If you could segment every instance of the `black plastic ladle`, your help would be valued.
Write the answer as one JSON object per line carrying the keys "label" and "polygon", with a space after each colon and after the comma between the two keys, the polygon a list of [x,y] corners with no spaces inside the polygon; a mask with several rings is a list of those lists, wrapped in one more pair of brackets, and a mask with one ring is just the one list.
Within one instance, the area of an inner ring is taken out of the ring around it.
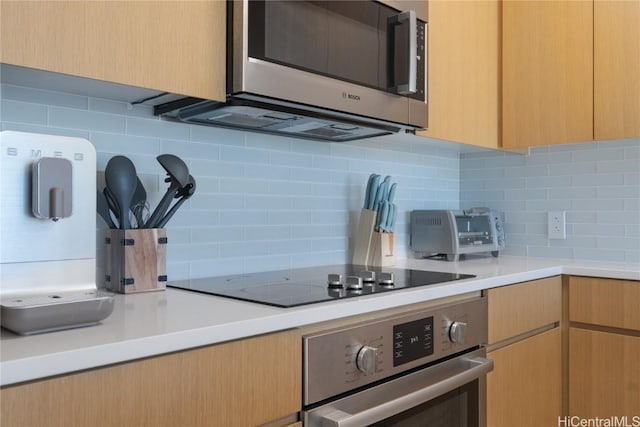
{"label": "black plastic ladle", "polygon": [[171,154],[164,154],[157,157],[157,160],[166,171],[169,177],[168,177],[170,184],[168,189],[148,220],[145,224],[145,228],[157,228],[160,221],[169,207],[172,200],[178,191],[189,183],[189,171],[187,166],[183,160],[176,156]]}
{"label": "black plastic ladle", "polygon": [[111,158],[108,162],[105,169],[105,178],[106,184],[118,207],[119,229],[130,229],[129,216],[129,212],[137,183],[137,174],[134,164],[127,157],[118,155]]}
{"label": "black plastic ladle", "polygon": [[189,199],[196,191],[196,182],[193,176],[189,175],[189,182],[186,186],[182,188],[177,192],[176,197],[181,197],[162,218],[157,225],[158,228],[163,228],[179,208],[183,204],[185,200]]}

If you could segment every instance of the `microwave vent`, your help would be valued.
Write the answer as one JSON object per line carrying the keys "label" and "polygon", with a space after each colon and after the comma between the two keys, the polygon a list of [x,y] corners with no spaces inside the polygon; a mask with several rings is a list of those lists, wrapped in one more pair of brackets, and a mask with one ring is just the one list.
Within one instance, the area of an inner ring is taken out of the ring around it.
{"label": "microwave vent", "polygon": [[262,128],[283,122],[280,119],[263,116],[264,117],[255,117],[243,114],[226,113],[221,115],[208,117],[207,121],[229,126],[237,126],[253,128]]}
{"label": "microwave vent", "polygon": [[304,131],[304,133],[310,135],[318,137],[329,138],[334,138],[348,135],[351,133],[347,132],[338,130],[330,127],[318,127],[320,128],[311,129]]}

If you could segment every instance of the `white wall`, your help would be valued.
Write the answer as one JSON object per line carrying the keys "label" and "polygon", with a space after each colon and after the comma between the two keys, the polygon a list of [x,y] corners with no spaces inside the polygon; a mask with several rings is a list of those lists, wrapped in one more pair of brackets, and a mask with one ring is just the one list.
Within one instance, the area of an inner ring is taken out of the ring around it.
{"label": "white wall", "polygon": [[[457,147],[419,138],[383,138],[372,141],[337,144],[280,137],[163,121],[153,116],[150,106],[131,107],[127,103],[3,83],[1,87],[0,129],[84,137],[91,141],[97,149],[98,171],[103,171],[108,159],[117,154],[125,154],[133,160],[153,201],[157,202],[166,187],[163,171],[154,158],[160,153],[173,153],[184,158],[197,182],[197,192],[168,224],[168,270],[169,280],[349,261],[349,235],[356,225],[369,173],[390,174],[398,184],[396,198],[399,211],[398,226],[398,256],[404,256],[407,245],[408,210],[459,208],[459,155]],[[98,238],[98,265],[101,266],[102,238]],[[98,219],[99,237],[105,224]]]}

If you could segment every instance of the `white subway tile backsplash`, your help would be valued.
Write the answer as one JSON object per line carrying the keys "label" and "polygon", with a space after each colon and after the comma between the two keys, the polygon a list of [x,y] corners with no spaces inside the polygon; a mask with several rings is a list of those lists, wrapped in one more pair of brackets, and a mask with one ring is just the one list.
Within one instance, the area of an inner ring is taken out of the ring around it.
{"label": "white subway tile backsplash", "polygon": [[[487,169],[487,165],[492,166],[498,162],[487,162],[487,156],[501,160],[510,159],[502,153],[461,154],[461,207],[467,207],[483,203],[506,212],[506,254],[531,256],[631,262],[638,259],[640,240],[639,226],[640,218],[640,163],[637,159],[640,151],[640,139],[629,139],[531,148],[530,154],[511,164],[505,163],[503,168]],[[547,235],[546,213],[552,210],[563,210],[567,212],[567,240],[548,240]],[[506,192],[503,202],[496,202],[494,196],[478,191],[486,185]],[[509,190],[510,180],[526,177],[527,190]],[[492,171],[497,174],[504,172],[504,182],[491,178]]]}
{"label": "white subway tile backsplash", "polygon": [[124,116],[120,116],[112,114],[60,107],[48,107],[48,124],[53,127],[57,127],[116,133],[120,134],[125,133],[125,124],[127,120]]}
{"label": "white subway tile backsplash", "polygon": [[[350,238],[357,224],[369,173],[389,174],[398,185],[396,201],[399,211],[396,229],[397,256],[407,256],[409,212],[414,209],[457,209],[461,207],[488,206],[506,212],[507,247],[503,253],[513,255],[638,261],[640,249],[636,245],[640,238],[640,139],[531,148],[528,156],[482,149],[461,155],[458,149],[436,140],[385,138],[337,144],[171,122],[154,117],[150,106],[11,85],[1,85],[1,129],[84,137],[96,145],[99,175],[112,155],[125,154],[133,160],[147,187],[151,204],[157,203],[166,189],[165,174],[155,157],[168,152],[184,158],[197,182],[197,193],[178,212],[168,225],[169,240],[168,269],[170,280],[344,262],[349,261]],[[550,242],[546,235],[547,210],[567,211],[567,240]]]}
{"label": "white subway tile backsplash", "polygon": [[17,101],[3,100],[0,104],[0,111],[2,111],[3,120],[20,123],[24,123],[38,125],[46,125],[48,121],[48,111],[46,107],[39,105]]}

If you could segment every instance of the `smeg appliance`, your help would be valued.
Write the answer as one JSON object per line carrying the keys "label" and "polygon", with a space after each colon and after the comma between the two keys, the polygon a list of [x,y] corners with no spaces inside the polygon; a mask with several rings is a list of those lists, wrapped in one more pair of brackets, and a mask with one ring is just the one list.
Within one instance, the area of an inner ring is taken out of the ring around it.
{"label": "smeg appliance", "polygon": [[185,98],[155,106],[155,114],[187,122],[252,130],[290,136],[340,142],[427,127],[427,1],[316,1],[236,0],[227,2],[227,102],[217,102],[194,98]]}
{"label": "smeg appliance", "polygon": [[305,427],[334,426],[424,426],[477,427],[486,425],[486,374],[493,369],[493,362],[485,357],[486,353],[482,345],[487,340],[487,312],[486,297],[478,297],[427,309],[398,314],[393,316],[311,333],[303,337],[303,419]]}
{"label": "smeg appliance", "polygon": [[484,252],[490,252],[495,257],[499,256],[500,250],[504,249],[505,244],[502,213],[485,208],[474,208],[465,210],[420,210],[412,211],[410,217],[410,247],[418,258],[422,257],[443,256],[449,261],[457,261],[460,255]]}
{"label": "smeg appliance", "polygon": [[110,315],[114,307],[114,297],[96,289],[96,151],[90,141],[80,138],[12,131],[1,131],[0,139],[0,326],[23,335],[96,324]]}
{"label": "smeg appliance", "polygon": [[471,278],[476,276],[464,274],[381,267],[370,267],[352,264],[303,268],[256,273],[184,280],[169,282],[167,286],[198,292],[284,308],[362,296],[378,294],[399,290]]}

